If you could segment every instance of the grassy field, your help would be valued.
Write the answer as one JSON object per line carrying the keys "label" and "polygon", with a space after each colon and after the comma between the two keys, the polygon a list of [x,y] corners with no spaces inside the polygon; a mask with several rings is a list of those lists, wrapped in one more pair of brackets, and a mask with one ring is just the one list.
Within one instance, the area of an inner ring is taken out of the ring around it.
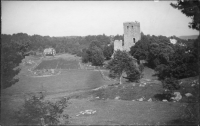
{"label": "grassy field", "polygon": [[[98,124],[102,125],[115,124],[119,124],[148,125],[167,125],[172,124],[176,125],[193,124],[197,124],[198,118],[198,112],[197,114],[198,106],[198,88],[192,85],[194,80],[198,81],[198,77],[194,77],[180,80],[181,85],[181,89],[175,91],[182,93],[182,99],[178,102],[163,102],[154,97],[158,94],[163,94],[164,90],[160,81],[155,80],[155,76],[151,76],[155,72],[151,70],[153,69],[145,68],[145,74],[148,73],[148,75],[144,75],[145,78],[142,79],[140,83],[126,83],[125,80],[123,85],[115,84],[87,92],[82,93],[78,93],[71,96],[72,100],[72,103],[75,102],[71,107],[73,108],[75,105],[75,110],[72,109],[68,110],[72,117],[73,124]],[[91,109],[97,111],[98,113],[91,115],[81,115],[81,117],[75,117],[79,112],[87,109]],[[191,93],[194,95],[191,97],[186,97],[184,93]],[[145,87],[141,86],[138,86],[142,83],[146,83]],[[138,100],[141,98],[145,98],[142,102]],[[152,100],[151,102],[147,101],[151,98]],[[85,99],[89,101],[85,104]]]}
{"label": "grassy field", "polygon": [[[70,120],[71,124],[78,124],[76,125],[85,124],[87,125],[92,124],[108,125],[111,124],[128,124],[139,125],[149,124],[153,125],[166,124],[174,120],[178,120],[185,113],[185,109],[189,101],[195,101],[197,93],[193,93],[197,88],[191,86],[191,81],[197,78],[183,79],[182,87],[179,91],[183,97],[181,102],[163,102],[159,101],[147,102],[148,98],[152,98],[155,94],[163,92],[162,84],[153,76],[154,72],[152,69],[146,68],[145,67],[144,76],[140,83],[128,83],[123,79],[123,85],[113,85],[117,83],[116,81],[109,81],[103,78],[101,73],[98,71],[79,69],[78,60],[79,62],[80,58],[68,54],[64,55],[65,54],[57,56],[55,59],[44,60],[36,69],[52,69],[56,68],[65,69],[60,75],[48,77],[41,77],[37,78],[26,76],[26,73],[30,66],[26,66],[21,72],[19,82],[12,86],[6,89],[1,92],[2,97],[1,98],[2,105],[1,106],[1,114],[4,116],[1,116],[1,124],[9,125],[13,124],[13,120],[11,118],[12,112],[18,108],[23,104],[25,96],[29,94],[33,95],[38,92],[43,92],[47,99],[57,99],[61,97],[70,97],[71,104],[64,111],[69,114],[71,118]],[[92,109],[98,111],[92,115],[87,115],[75,116],[81,111],[83,111],[87,109]],[[187,98],[183,95],[188,92],[192,93],[195,97],[190,99]],[[112,85],[113,86],[105,86],[108,87],[103,89],[97,90],[91,90],[100,87],[104,85]],[[141,97],[145,98],[143,102],[136,101]],[[145,87],[138,86],[142,83],[147,83]],[[104,72],[105,76],[107,76],[109,72]],[[117,100],[116,97],[120,97]]]}
{"label": "grassy field", "polygon": [[[26,76],[28,71],[32,66],[28,65],[29,66],[23,66],[23,68],[19,76],[19,82],[18,82],[14,85],[8,88],[1,91],[1,96],[2,96],[1,100],[3,103],[1,107],[2,112],[4,116],[2,116],[1,120],[5,123],[10,123],[13,121],[10,121],[8,117],[9,117],[13,114],[9,113],[14,109],[15,110],[20,106],[23,104],[24,98],[30,95],[33,95],[39,92],[43,92],[45,96],[52,96],[52,97],[59,94],[64,94],[66,95],[71,93],[74,92],[82,90],[88,90],[107,84],[107,85],[112,83],[114,82],[104,80],[101,75],[99,71],[84,70],[78,69],[79,67],[78,63],[79,59],[79,57],[75,57],[67,54],[68,55],[63,55],[58,57],[58,59],[43,60],[43,62],[35,69],[54,69],[58,63],[57,69],[65,69],[65,71],[62,71],[60,75],[48,77],[41,77],[35,78],[30,76]],[[70,69],[71,70],[66,70],[66,69]]]}
{"label": "grassy field", "polygon": [[[83,99],[73,99],[69,101],[72,103],[69,107],[65,112],[70,114],[71,120],[71,124],[78,125],[131,125],[163,125],[172,120],[177,118],[182,115],[181,111],[185,108],[184,104],[178,103],[153,102],[141,102],[135,101],[113,100],[100,100],[90,101]],[[96,112],[95,114],[89,115],[83,115],[77,116],[80,112],[86,110],[95,110]]]}
{"label": "grassy field", "polygon": [[17,94],[30,93],[38,92],[42,91],[49,94],[52,93],[67,92],[85,89],[91,89],[96,88],[105,84],[106,85],[114,83],[110,81],[105,81],[102,77],[99,71],[78,70],[69,70],[61,73],[60,75],[48,77],[35,78],[26,76],[21,77],[18,83],[17,83],[11,87],[6,89],[1,92],[4,94],[13,95]]}
{"label": "grassy field", "polygon": [[59,59],[44,60],[35,68],[35,70],[48,69],[76,69],[80,68],[79,63],[77,60],[68,60],[61,58],[57,58]]}

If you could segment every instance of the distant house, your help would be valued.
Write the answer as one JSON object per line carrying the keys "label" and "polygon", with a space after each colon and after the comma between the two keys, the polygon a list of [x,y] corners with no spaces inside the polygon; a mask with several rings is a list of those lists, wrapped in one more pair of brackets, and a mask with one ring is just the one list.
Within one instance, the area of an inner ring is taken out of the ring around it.
{"label": "distant house", "polygon": [[43,52],[45,56],[55,56],[56,52],[54,48],[48,48],[44,49],[44,52]]}
{"label": "distant house", "polygon": [[175,39],[170,39],[170,43],[175,44],[177,43],[177,40]]}

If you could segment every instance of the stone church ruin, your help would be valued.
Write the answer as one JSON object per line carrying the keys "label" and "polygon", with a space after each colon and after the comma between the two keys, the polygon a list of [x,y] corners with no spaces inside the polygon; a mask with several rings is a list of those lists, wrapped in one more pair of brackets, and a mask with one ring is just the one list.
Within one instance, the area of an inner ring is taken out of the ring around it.
{"label": "stone church ruin", "polygon": [[120,40],[115,40],[114,43],[114,48],[115,52],[116,50],[127,51],[127,52],[131,50],[129,49],[136,44],[135,43],[139,41],[141,38],[140,27],[140,23],[136,21],[134,22],[127,22],[123,23],[124,33],[124,41]]}

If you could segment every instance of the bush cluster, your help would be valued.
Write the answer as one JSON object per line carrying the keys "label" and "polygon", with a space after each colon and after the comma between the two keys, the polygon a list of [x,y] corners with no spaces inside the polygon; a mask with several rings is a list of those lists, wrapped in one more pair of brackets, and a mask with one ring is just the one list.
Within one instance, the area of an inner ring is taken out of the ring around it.
{"label": "bush cluster", "polygon": [[166,78],[163,82],[163,87],[169,90],[176,90],[180,89],[180,86],[178,80],[174,78]]}
{"label": "bush cluster", "polygon": [[[177,84],[175,79],[179,79],[196,76],[198,75],[198,49],[199,51],[198,41],[200,41],[200,36],[195,40],[183,40],[173,36],[170,38],[168,38],[164,36],[156,36],[144,35],[142,32],[141,37],[142,35],[141,40],[136,43],[135,46],[131,47],[130,54],[134,57],[139,60],[146,60],[147,62],[147,66],[155,70],[157,75],[159,79],[163,81],[163,86],[168,89],[174,90],[179,88],[178,84]],[[172,44],[170,43],[170,39],[176,39],[177,43],[176,44]]]}
{"label": "bush cluster", "polygon": [[113,45],[107,46],[108,45],[104,46],[100,43],[102,42],[96,41],[92,41],[90,44],[88,49],[84,49],[83,51],[82,58],[82,62],[85,63],[90,62],[93,64],[91,65],[98,66],[102,66],[104,62],[105,59],[108,59],[106,60],[110,59],[113,53]]}
{"label": "bush cluster", "polygon": [[[63,115],[62,114],[65,108],[67,107],[68,103],[67,99],[63,98],[62,100],[58,101],[55,103],[48,101],[44,101],[43,96],[43,95],[39,96],[32,96],[30,99],[26,100],[22,108],[21,108],[17,111],[15,113],[13,117],[13,118],[17,120],[17,124],[22,125],[43,125],[47,124],[54,125],[59,124],[59,118],[65,118],[65,120],[68,120],[69,116],[67,114]],[[66,122],[67,124],[67,121]]]}

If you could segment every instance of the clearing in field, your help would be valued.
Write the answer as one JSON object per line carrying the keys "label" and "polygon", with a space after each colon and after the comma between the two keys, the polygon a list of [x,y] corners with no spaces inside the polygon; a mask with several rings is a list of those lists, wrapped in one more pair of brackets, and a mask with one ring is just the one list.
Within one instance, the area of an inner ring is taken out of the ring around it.
{"label": "clearing in field", "polygon": [[69,60],[61,58],[56,59],[44,60],[35,68],[35,70],[50,69],[77,69],[81,68],[79,66],[79,62],[76,60]]}

